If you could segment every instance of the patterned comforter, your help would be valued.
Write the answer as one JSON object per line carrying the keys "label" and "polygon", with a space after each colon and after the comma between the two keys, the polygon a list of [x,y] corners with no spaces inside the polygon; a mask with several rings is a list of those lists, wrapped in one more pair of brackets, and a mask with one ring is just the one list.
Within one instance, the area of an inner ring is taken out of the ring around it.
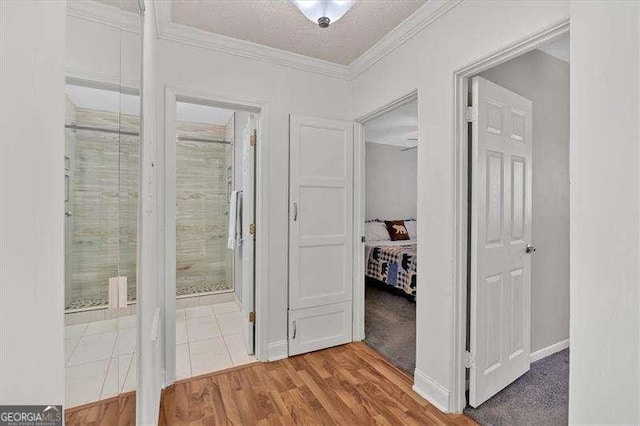
{"label": "patterned comforter", "polygon": [[416,296],[416,254],[417,244],[411,243],[400,245],[377,245],[367,247],[366,254],[366,275],[377,280],[402,290],[409,295]]}

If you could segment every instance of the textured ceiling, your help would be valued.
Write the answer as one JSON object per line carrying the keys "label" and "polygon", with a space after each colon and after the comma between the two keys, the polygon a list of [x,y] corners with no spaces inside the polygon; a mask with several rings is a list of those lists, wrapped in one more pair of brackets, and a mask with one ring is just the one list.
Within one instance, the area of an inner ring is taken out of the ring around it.
{"label": "textured ceiling", "polygon": [[287,0],[172,0],[172,22],[211,32],[345,65],[349,64],[424,4],[427,0],[359,0],[346,15],[326,29],[322,29],[316,24],[310,21]]}
{"label": "textured ceiling", "polygon": [[409,147],[417,146],[418,130],[418,119],[417,100],[413,100],[390,111],[385,114],[365,123],[364,128],[366,142]]}

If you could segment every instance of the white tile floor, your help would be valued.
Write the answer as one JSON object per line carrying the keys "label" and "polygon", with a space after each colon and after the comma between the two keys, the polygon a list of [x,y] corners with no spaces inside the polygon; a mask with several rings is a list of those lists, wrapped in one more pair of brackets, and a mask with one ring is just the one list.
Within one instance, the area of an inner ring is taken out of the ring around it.
{"label": "white tile floor", "polygon": [[65,327],[66,381],[66,408],[88,403],[114,396],[121,392],[126,392],[135,389],[136,381],[136,317],[123,317],[118,319],[113,319],[83,324],[69,325]]}
{"label": "white tile floor", "polygon": [[[88,403],[111,397],[123,392],[135,390],[136,382],[136,331],[137,317],[130,316],[84,324],[67,325],[65,328],[66,377],[66,408]],[[241,314],[235,302],[217,304],[176,310],[176,376],[178,380],[253,362],[255,358],[247,354],[243,332]]]}
{"label": "white tile floor", "polygon": [[181,309],[176,311],[176,376],[178,380],[253,362],[256,358],[247,354],[244,336],[242,329],[242,316],[235,302],[228,302],[219,304]]}

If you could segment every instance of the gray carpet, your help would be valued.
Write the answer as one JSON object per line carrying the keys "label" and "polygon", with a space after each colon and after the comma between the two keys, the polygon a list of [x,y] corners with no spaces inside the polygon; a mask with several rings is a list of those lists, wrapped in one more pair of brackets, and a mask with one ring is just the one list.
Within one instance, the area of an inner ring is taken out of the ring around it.
{"label": "gray carpet", "polygon": [[365,293],[365,342],[383,355],[392,363],[413,377],[415,367],[416,331],[415,322],[416,308],[414,302],[401,295],[395,294],[380,286],[367,283]]}
{"label": "gray carpet", "polygon": [[569,348],[543,359],[532,364],[530,371],[476,409],[468,407],[463,412],[483,425],[499,426],[504,425],[567,425],[568,421],[569,352]]}

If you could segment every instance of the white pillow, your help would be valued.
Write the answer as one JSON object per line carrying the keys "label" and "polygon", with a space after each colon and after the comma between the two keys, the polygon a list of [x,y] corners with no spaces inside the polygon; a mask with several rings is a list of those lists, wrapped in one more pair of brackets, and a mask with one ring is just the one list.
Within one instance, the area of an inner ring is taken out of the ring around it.
{"label": "white pillow", "polygon": [[404,222],[407,230],[411,239],[417,239],[417,221],[413,220],[407,220]]}
{"label": "white pillow", "polygon": [[365,225],[365,237],[366,241],[377,241],[390,240],[390,236],[384,222],[366,222]]}

